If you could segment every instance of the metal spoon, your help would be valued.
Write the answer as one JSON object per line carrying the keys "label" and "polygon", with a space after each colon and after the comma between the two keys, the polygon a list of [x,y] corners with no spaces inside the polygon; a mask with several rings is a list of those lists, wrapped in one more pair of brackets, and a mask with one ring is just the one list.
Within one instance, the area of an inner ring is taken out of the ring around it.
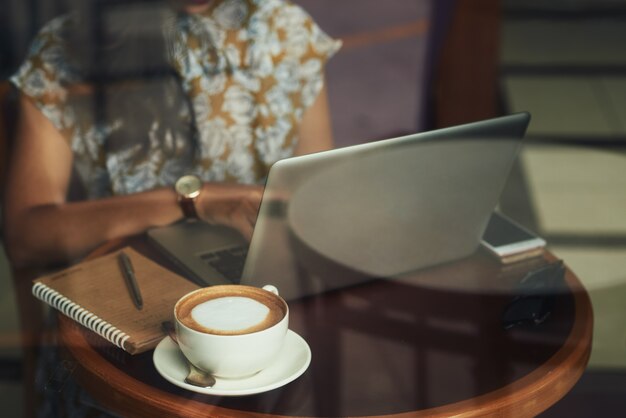
{"label": "metal spoon", "polygon": [[[199,369],[187,360],[187,364],[189,365],[189,372],[184,381],[189,384],[200,387],[211,387],[215,385],[216,381],[214,377],[210,374],[204,371]],[[175,328],[173,323],[168,321],[164,321],[161,325],[164,332],[178,345],[177,337],[175,332]]]}

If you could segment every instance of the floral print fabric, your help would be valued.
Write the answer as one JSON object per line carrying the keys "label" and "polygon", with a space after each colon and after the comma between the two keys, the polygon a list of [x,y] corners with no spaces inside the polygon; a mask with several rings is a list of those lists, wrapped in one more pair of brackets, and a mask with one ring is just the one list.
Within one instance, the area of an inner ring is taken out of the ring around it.
{"label": "floral print fabric", "polygon": [[[164,30],[170,64],[177,75],[178,83],[148,79],[139,84],[119,83],[117,87],[108,89],[100,99],[107,118],[95,118],[94,93],[70,61],[64,35],[73,23],[73,16],[58,17],[43,28],[33,43],[28,57],[11,81],[32,101],[63,135],[73,150],[75,167],[90,198],[139,192],[161,186],[170,186],[183,174],[193,173],[208,181],[228,181],[246,183],[258,183],[263,181],[271,165],[278,160],[292,155],[298,140],[298,127],[305,111],[314,101],[322,87],[324,62],[339,49],[340,43],[327,36],[301,8],[284,0],[218,0],[203,14],[172,13]],[[164,97],[153,92],[181,89],[186,101],[167,100],[171,110],[151,113],[150,104]],[[149,117],[139,130],[130,128],[139,118],[137,108],[143,108],[142,118]],[[180,123],[165,123],[168,117]]]}

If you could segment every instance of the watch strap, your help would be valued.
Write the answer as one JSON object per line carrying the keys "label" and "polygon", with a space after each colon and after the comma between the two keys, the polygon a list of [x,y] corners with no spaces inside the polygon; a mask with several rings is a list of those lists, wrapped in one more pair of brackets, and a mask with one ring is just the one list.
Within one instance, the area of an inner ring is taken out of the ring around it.
{"label": "watch strap", "polygon": [[198,215],[195,206],[195,199],[186,197],[180,196],[178,201],[183,213],[185,218],[192,219],[198,219]]}

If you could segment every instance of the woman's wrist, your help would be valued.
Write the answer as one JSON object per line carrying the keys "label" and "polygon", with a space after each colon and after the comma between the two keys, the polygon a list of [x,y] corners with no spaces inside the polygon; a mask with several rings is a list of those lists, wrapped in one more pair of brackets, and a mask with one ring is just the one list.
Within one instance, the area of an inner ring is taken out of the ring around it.
{"label": "woman's wrist", "polygon": [[196,204],[202,192],[204,184],[198,176],[192,175],[184,175],[177,180],[174,187],[177,194],[177,200],[184,217],[186,218],[195,219],[199,218]]}

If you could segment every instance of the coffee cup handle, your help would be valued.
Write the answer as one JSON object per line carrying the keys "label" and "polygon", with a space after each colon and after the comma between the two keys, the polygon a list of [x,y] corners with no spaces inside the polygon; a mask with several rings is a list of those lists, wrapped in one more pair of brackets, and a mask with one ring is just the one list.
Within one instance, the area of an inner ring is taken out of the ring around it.
{"label": "coffee cup handle", "polygon": [[279,295],[279,291],[278,290],[275,286],[271,285],[266,285],[262,287],[262,289],[272,293],[276,295]]}

